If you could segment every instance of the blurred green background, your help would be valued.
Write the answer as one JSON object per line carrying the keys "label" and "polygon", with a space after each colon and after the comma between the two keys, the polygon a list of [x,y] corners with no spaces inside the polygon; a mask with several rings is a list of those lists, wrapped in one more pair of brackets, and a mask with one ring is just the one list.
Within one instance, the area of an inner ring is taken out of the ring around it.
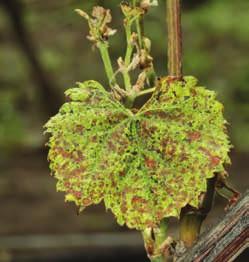
{"label": "blurred green background", "polygon": [[[18,235],[45,234],[68,234],[92,232],[108,232],[118,230],[124,231],[124,228],[118,228],[115,221],[110,214],[105,212],[103,207],[90,209],[80,216],[76,216],[73,206],[64,204],[62,194],[55,193],[55,182],[49,175],[45,146],[46,138],[42,135],[43,125],[49,117],[55,113],[63,102],[63,91],[78,81],[94,79],[106,84],[106,80],[99,54],[91,49],[91,43],[86,40],[87,24],[73,10],[78,7],[89,12],[94,5],[102,5],[113,10],[113,20],[112,27],[118,29],[118,33],[111,40],[111,51],[114,65],[118,57],[124,54],[124,34],[122,28],[122,19],[118,0],[99,1],[73,0],[0,0],[0,149],[0,199],[1,203],[0,220],[0,261],[28,261],[21,251],[1,247],[1,237]],[[244,191],[249,185],[248,173],[249,145],[249,0],[182,0],[183,6],[182,20],[184,36],[184,74],[197,76],[201,84],[218,92],[218,97],[225,105],[225,115],[230,124],[229,131],[234,148],[232,154],[233,165],[230,169],[231,179],[240,190]],[[165,23],[165,1],[159,0],[159,6],[150,11],[145,22],[146,33],[152,40],[152,51],[158,75],[167,75],[167,35]],[[222,213],[224,203],[218,199],[218,207],[210,221]]]}

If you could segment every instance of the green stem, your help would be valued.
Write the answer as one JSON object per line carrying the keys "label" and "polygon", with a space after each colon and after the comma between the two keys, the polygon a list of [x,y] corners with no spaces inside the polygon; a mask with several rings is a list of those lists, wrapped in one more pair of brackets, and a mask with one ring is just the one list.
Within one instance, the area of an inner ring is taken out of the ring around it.
{"label": "green stem", "polygon": [[152,258],[151,257],[151,262],[164,262],[164,259],[161,255],[160,257]]}
{"label": "green stem", "polygon": [[199,209],[195,209],[188,206],[183,209],[182,209],[180,221],[180,238],[184,243],[186,247],[191,247],[195,243],[198,238],[200,234],[202,224],[205,219],[210,211],[212,207],[215,194],[215,186],[217,178],[217,176],[207,180],[207,190],[201,203],[201,205]]}
{"label": "green stem", "polygon": [[168,223],[167,219],[164,219],[160,224],[159,230],[156,232],[154,232],[155,236],[155,243],[157,247],[161,247],[161,246],[166,239],[167,237],[168,227]]}
{"label": "green stem", "polygon": [[157,76],[153,66],[152,64],[152,67],[148,69],[146,73],[148,81],[149,81],[149,86],[155,86],[156,84],[156,82]]}
{"label": "green stem", "polygon": [[134,104],[134,102],[136,98],[137,97],[135,92],[132,90],[131,90],[129,95],[126,97],[125,106],[128,108],[132,108]]}
{"label": "green stem", "polygon": [[138,42],[141,49],[143,48],[143,33],[144,29],[143,28],[143,17],[139,17],[136,21],[136,28],[138,36]]}
{"label": "green stem", "polygon": [[99,42],[97,46],[100,52],[104,65],[107,77],[111,86],[114,86],[117,82],[116,83],[116,78],[114,73],[111,61],[108,49],[108,44],[103,42]]}
{"label": "green stem", "polygon": [[128,70],[128,68],[131,62],[131,60],[133,49],[134,48],[131,41],[132,34],[131,33],[131,25],[130,23],[126,25],[125,24],[126,38],[127,44],[127,48],[125,58],[125,71],[123,72],[123,76],[124,80],[125,88],[127,91],[130,91],[132,87],[130,76]]}
{"label": "green stem", "polygon": [[132,4],[133,8],[136,8],[138,3],[141,1],[139,0],[132,0]]}
{"label": "green stem", "polygon": [[203,218],[201,214],[196,212],[194,213],[192,213],[188,212],[190,213],[185,213],[181,216],[180,223],[180,240],[184,242],[185,246],[189,248],[190,247],[194,244],[198,237],[200,233],[201,226],[203,221]]}
{"label": "green stem", "polygon": [[144,230],[143,235],[145,246],[148,256],[152,262],[162,262],[167,261],[167,252],[165,252],[165,249],[172,243],[166,243],[167,238],[168,224],[168,220],[164,219],[158,228],[148,228]]}
{"label": "green stem", "polygon": [[131,61],[132,54],[134,46],[132,45],[131,40],[132,40],[131,37],[132,33],[131,35],[131,25],[127,25],[125,29],[126,31],[127,47],[125,59],[125,63],[128,67]]}
{"label": "green stem", "polygon": [[[139,46],[142,50],[143,47],[143,43],[144,29],[143,19],[143,15],[139,16],[136,20],[136,29],[138,36],[138,40]],[[133,0],[133,7],[135,8],[139,2],[139,0]]]}
{"label": "green stem", "polygon": [[136,96],[137,97],[143,96],[144,95],[150,94],[154,92],[156,88],[154,87],[152,88],[146,89],[139,92]]}

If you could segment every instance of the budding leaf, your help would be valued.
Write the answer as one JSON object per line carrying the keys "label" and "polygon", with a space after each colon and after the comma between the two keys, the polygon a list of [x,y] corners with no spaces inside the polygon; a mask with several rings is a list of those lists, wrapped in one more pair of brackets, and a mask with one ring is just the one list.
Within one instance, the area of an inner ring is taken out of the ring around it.
{"label": "budding leaf", "polygon": [[141,6],[142,8],[147,10],[149,7],[153,7],[158,6],[158,0],[142,0],[141,2]]}
{"label": "budding leaf", "polygon": [[142,8],[138,7],[133,7],[129,5],[125,4],[127,3],[122,3],[121,5],[121,9],[125,17],[126,21],[127,24],[132,23],[138,18],[142,15],[144,14],[144,10]]}
{"label": "budding leaf", "polygon": [[104,9],[103,7],[99,6],[95,6],[92,12],[92,16],[90,16],[85,12],[79,9],[74,10],[77,12],[77,13],[88,21],[89,29],[90,29],[88,39],[93,42],[96,43],[104,41],[106,41],[108,38],[116,33],[116,30],[113,29],[108,26],[109,23],[111,23],[112,19],[111,13],[109,9]]}

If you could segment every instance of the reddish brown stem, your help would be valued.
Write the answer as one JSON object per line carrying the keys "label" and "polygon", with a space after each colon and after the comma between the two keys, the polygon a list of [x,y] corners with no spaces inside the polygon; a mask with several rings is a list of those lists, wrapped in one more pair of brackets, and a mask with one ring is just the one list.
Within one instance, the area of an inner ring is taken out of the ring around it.
{"label": "reddish brown stem", "polygon": [[182,39],[181,18],[181,5],[180,0],[167,0],[167,14],[168,36],[168,72],[169,76],[176,77],[177,79],[181,79],[182,77]]}

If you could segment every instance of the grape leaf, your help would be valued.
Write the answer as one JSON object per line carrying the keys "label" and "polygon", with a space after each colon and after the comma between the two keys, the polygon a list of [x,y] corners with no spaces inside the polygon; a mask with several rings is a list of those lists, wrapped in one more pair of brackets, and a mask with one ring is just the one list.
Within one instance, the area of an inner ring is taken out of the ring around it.
{"label": "grape leaf", "polygon": [[116,217],[119,224],[142,230],[147,227],[156,227],[163,218],[172,216],[179,217],[181,208],[188,204],[198,208],[201,193],[206,191],[207,179],[213,177],[216,172],[224,172],[224,164],[230,162],[228,155],[231,146],[226,131],[226,122],[223,117],[223,105],[216,100],[215,93],[202,87],[197,86],[197,80],[193,77],[185,77],[183,81],[170,82],[166,76],[158,84],[156,90],[149,101],[135,114],[118,102],[98,83],[94,81],[87,81],[75,88],[70,89],[65,92],[70,101],[64,104],[57,115],[50,119],[46,126],[46,132],[51,134],[48,144],[50,148],[48,156],[52,172],[58,180],[57,189],[66,193],[66,200],[75,202],[81,210],[90,205],[104,201],[106,208],[112,211]]}

